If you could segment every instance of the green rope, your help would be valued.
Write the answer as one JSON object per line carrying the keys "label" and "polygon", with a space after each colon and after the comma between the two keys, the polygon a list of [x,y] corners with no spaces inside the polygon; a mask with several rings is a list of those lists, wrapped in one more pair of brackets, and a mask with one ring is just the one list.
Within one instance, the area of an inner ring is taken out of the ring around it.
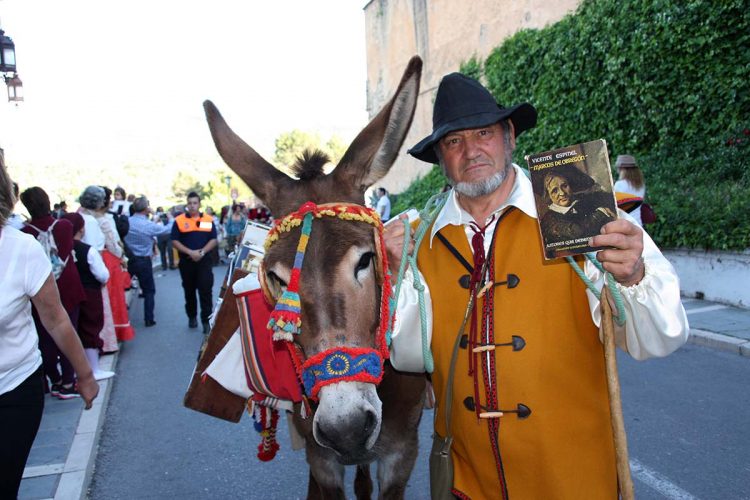
{"label": "green rope", "polygon": [[[616,286],[616,282],[611,273],[605,271],[601,263],[596,258],[594,253],[585,253],[585,257],[604,274],[607,284],[616,307],[617,313],[614,317],[615,322],[620,326],[624,325],[626,321],[626,315],[622,295],[620,291]],[[593,282],[588,278],[572,256],[567,256],[566,259],[580,279],[584,282],[588,289],[601,301],[601,291],[597,289]]]}
{"label": "green rope", "polygon": [[[420,222],[414,234],[415,245],[412,254],[407,253],[411,236],[411,226],[408,220],[403,219],[404,229],[404,242],[399,270],[396,279],[396,288],[392,299],[394,304],[390,311],[395,311],[404,275],[407,265],[411,265],[413,272],[413,287],[417,292],[419,308],[423,359],[426,372],[431,374],[434,369],[434,362],[427,336],[427,316],[424,293],[425,286],[420,279],[417,266],[417,254],[423,239],[435,218],[445,204],[448,198],[448,192],[438,194],[430,198],[420,213]],[[390,328],[386,336],[387,344],[390,345],[391,339],[391,333]]]}

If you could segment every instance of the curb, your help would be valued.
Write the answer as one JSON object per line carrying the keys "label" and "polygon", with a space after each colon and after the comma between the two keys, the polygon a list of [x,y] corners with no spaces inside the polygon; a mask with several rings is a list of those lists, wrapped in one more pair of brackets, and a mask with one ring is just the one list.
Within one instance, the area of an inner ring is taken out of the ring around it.
{"label": "curb", "polygon": [[[59,500],[79,499],[83,500],[87,498],[88,487],[92,478],[98,447],[98,443],[114,378],[99,382],[100,388],[99,396],[95,399],[91,409],[82,411],[72,444],[56,489],[54,499]],[[102,369],[114,371],[119,353],[115,352],[112,356],[101,357],[100,364]]]}
{"label": "curb", "polygon": [[688,342],[693,344],[700,345],[740,355],[741,356],[750,357],[750,341],[745,339],[739,338],[717,333],[699,329],[691,329]]}

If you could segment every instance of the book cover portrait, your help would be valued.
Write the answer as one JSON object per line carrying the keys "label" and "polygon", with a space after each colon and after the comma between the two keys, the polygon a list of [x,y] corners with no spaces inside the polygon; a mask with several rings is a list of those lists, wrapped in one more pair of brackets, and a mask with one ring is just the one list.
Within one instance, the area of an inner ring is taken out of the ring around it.
{"label": "book cover portrait", "polygon": [[552,259],[602,249],[589,245],[589,238],[599,234],[603,225],[617,219],[616,202],[613,190],[611,172],[605,140],[597,140],[526,156],[533,186],[545,259]]}

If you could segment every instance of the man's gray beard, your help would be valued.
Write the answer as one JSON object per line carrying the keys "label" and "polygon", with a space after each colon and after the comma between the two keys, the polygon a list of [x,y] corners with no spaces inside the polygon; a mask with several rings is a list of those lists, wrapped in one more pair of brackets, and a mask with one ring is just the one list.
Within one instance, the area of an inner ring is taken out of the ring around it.
{"label": "man's gray beard", "polygon": [[475,198],[489,195],[499,188],[502,183],[506,178],[512,167],[512,159],[510,155],[506,155],[505,162],[505,168],[497,172],[488,178],[477,182],[460,182],[453,187],[458,193],[469,198]]}

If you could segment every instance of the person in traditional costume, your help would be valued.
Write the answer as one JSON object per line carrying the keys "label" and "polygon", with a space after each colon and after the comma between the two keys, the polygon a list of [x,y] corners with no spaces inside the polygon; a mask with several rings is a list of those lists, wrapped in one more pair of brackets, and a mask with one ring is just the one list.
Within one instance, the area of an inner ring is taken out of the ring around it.
{"label": "person in traditional costume", "polygon": [[[81,240],[103,255],[105,244],[107,240],[99,222],[99,211],[105,204],[105,190],[99,186],[92,185],[87,187],[79,197],[80,208],[79,213],[83,217],[85,230]],[[109,291],[109,287],[103,287],[102,296],[104,323],[99,334],[103,342],[101,352],[106,354],[115,352],[119,350]]]}
{"label": "person in traditional costume", "polygon": [[[631,155],[617,155],[615,164],[618,174],[618,179],[615,183],[614,188],[617,191],[630,194],[645,200],[646,194],[646,188],[643,173],[638,166],[635,158]],[[641,214],[642,208],[639,206],[629,213],[642,228],[643,225]]]}
{"label": "person in traditional costume", "polygon": [[62,218],[72,222],[74,234],[74,247],[75,263],[85,295],[85,300],[81,303],[78,319],[77,332],[95,376],[96,380],[103,380],[116,375],[113,371],[104,370],[99,368],[99,353],[103,346],[103,341],[99,335],[104,325],[104,312],[102,296],[102,290],[109,278],[109,272],[100,254],[89,245],[81,241],[85,231],[85,225],[83,217],[77,213],[65,213]]}
{"label": "person in traditional costume", "polygon": [[[47,194],[41,187],[32,187],[23,191],[20,197],[31,218],[24,226],[22,231],[36,238],[40,232],[50,231],[56,245],[58,258],[64,263],[62,271],[56,281],[62,304],[67,313],[74,328],[77,327],[80,303],[85,299],[84,291],[72,257],[73,243],[73,228],[70,223],[54,219],[51,214],[51,204]],[[45,374],[49,380],[51,395],[60,399],[72,399],[80,396],[75,388],[75,373],[69,361],[62,353],[44,326],[35,308],[32,307],[32,313],[39,337],[39,347],[41,351]]]}
{"label": "person in traditional costume", "polygon": [[[417,263],[431,298],[426,313],[434,326],[431,343],[434,366],[432,377],[436,400],[435,432],[441,436],[452,435],[453,479],[451,493],[458,498],[618,498],[618,485],[602,344],[599,337],[600,303],[566,261],[544,262],[532,185],[522,170],[511,162],[517,136],[536,125],[537,110],[528,103],[503,108],[478,81],[454,72],[441,80],[434,103],[433,132],[408,151],[411,155],[429,164],[439,163],[453,186],[418,250]],[[596,259],[614,278],[628,320],[614,331],[617,345],[636,359],[668,355],[685,343],[688,335],[687,317],[680,301],[679,284],[674,270],[652,241],[623,211],[618,219],[605,225],[601,234],[593,238],[593,245],[613,247],[599,252]],[[413,371],[424,370],[424,366],[401,364],[399,356],[416,345],[421,352],[421,342],[399,328],[420,312],[415,308],[400,307],[392,339],[391,360],[395,368]],[[398,270],[405,231],[403,224],[390,224],[385,232],[391,270]],[[450,422],[446,424],[446,392],[454,346],[457,354],[453,375]],[[598,267],[586,260],[584,274],[601,290],[605,279]],[[457,337],[472,294],[477,303],[469,315],[464,337]],[[417,293],[405,283],[400,293]],[[407,298],[399,303],[419,303]]]}
{"label": "person in traditional costume", "polygon": [[110,278],[107,282],[107,287],[109,294],[117,341],[121,342],[132,340],[135,336],[135,331],[130,322],[125,292],[131,287],[131,275],[126,271],[128,259],[125,253],[125,247],[115,225],[114,216],[108,209],[110,204],[112,191],[105,186],[100,186],[105,192],[104,206],[96,210],[96,218],[105,237],[105,246],[102,257],[110,273]]}

